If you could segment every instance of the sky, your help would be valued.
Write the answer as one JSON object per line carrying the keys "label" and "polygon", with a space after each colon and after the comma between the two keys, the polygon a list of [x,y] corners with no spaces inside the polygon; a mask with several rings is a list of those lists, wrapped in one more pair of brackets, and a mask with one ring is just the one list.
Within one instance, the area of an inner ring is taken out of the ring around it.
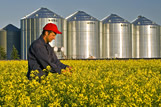
{"label": "sky", "polygon": [[70,15],[79,10],[83,11],[99,20],[101,20],[106,17],[112,14],[116,14],[132,23],[139,15],[141,15],[147,18],[160,25],[161,25],[161,0],[0,0],[1,1],[0,6],[0,29],[8,25],[8,24],[12,24],[17,27],[20,28],[20,20],[25,16],[42,7],[44,7],[65,18]]}

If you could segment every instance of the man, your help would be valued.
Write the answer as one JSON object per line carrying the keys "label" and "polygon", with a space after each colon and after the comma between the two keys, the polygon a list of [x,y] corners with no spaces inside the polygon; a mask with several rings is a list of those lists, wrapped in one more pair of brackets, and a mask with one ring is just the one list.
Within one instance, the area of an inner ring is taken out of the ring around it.
{"label": "man", "polygon": [[56,25],[52,23],[49,23],[44,26],[42,34],[38,39],[33,42],[29,48],[28,55],[28,71],[27,76],[30,80],[30,72],[33,70],[37,70],[39,71],[38,76],[41,77],[41,76],[46,74],[45,73],[43,70],[44,69],[49,65],[51,68],[51,72],[54,73],[61,73],[61,69],[65,69],[67,66],[70,70],[72,68],[62,63],[58,60],[56,55],[53,50],[53,49],[49,44],[54,38],[55,40],[56,34],[62,34],[58,29]]}

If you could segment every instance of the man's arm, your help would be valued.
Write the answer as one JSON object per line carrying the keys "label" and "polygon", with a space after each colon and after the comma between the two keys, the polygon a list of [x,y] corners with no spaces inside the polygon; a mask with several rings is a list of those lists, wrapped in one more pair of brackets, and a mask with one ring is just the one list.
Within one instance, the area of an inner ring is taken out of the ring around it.
{"label": "man's arm", "polygon": [[65,69],[66,67],[70,67],[69,66],[62,63],[61,63],[59,59],[57,59],[56,64],[56,65],[62,67],[60,68]]}

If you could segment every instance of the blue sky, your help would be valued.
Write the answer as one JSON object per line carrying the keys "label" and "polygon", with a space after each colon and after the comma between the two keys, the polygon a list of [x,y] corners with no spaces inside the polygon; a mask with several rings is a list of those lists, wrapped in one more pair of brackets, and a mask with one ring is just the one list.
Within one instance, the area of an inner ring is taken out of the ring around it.
{"label": "blue sky", "polygon": [[137,18],[137,16],[141,15],[155,22],[160,25],[161,25],[161,0],[1,0],[0,7],[0,29],[9,24],[12,24],[19,28],[20,28],[20,19],[41,7],[45,7],[61,16],[65,18],[75,12],[79,10],[81,10],[100,20],[107,16],[111,14],[116,14],[127,20],[131,22]]}

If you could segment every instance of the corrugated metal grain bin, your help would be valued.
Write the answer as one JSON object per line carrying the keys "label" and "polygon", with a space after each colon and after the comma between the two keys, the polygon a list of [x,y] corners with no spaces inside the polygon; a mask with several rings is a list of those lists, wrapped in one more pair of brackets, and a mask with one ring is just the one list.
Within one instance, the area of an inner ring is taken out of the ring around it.
{"label": "corrugated metal grain bin", "polygon": [[77,59],[97,58],[101,57],[100,56],[100,45],[99,28],[99,20],[91,16],[83,11],[78,11],[66,18],[67,19],[68,37],[68,58]]}
{"label": "corrugated metal grain bin", "polygon": [[[41,34],[43,30],[43,27],[48,23],[52,23],[56,24],[58,28],[62,33],[63,34],[57,34],[56,39],[51,42],[50,44],[53,48],[55,47],[60,48],[64,47],[64,50],[63,55],[67,56],[65,55],[67,54],[66,49],[67,45],[66,38],[66,23],[65,19],[53,12],[46,8],[41,8],[37,10],[21,19],[21,51],[22,59],[27,59],[27,52],[30,45],[33,41],[40,37]],[[63,57],[61,52],[56,52],[57,55],[59,59]]]}
{"label": "corrugated metal grain bin", "polygon": [[3,28],[4,29],[0,31],[1,33],[0,34],[2,38],[1,37],[0,39],[2,39],[1,42],[5,48],[5,49],[7,53],[7,59],[11,59],[11,55],[13,48],[14,45],[15,47],[18,51],[19,53],[18,54],[20,55],[20,36],[21,32],[20,34],[20,29],[11,24],[7,25],[7,26]]}
{"label": "corrugated metal grain bin", "polygon": [[132,41],[131,28],[131,24],[127,21],[119,16],[115,14],[111,14],[111,15],[107,17],[102,20],[103,26],[103,39],[102,37],[103,43],[103,48],[102,55],[103,53],[103,58],[131,58],[132,56]]}
{"label": "corrugated metal grain bin", "polygon": [[4,47],[5,52],[7,52],[7,32],[5,30],[1,29],[0,32],[0,45],[3,49]]}
{"label": "corrugated metal grain bin", "polygon": [[134,22],[133,20],[132,30],[133,34],[132,32],[133,48],[133,58],[156,58],[160,57],[160,26],[148,19],[142,16],[138,16],[138,17]]}

